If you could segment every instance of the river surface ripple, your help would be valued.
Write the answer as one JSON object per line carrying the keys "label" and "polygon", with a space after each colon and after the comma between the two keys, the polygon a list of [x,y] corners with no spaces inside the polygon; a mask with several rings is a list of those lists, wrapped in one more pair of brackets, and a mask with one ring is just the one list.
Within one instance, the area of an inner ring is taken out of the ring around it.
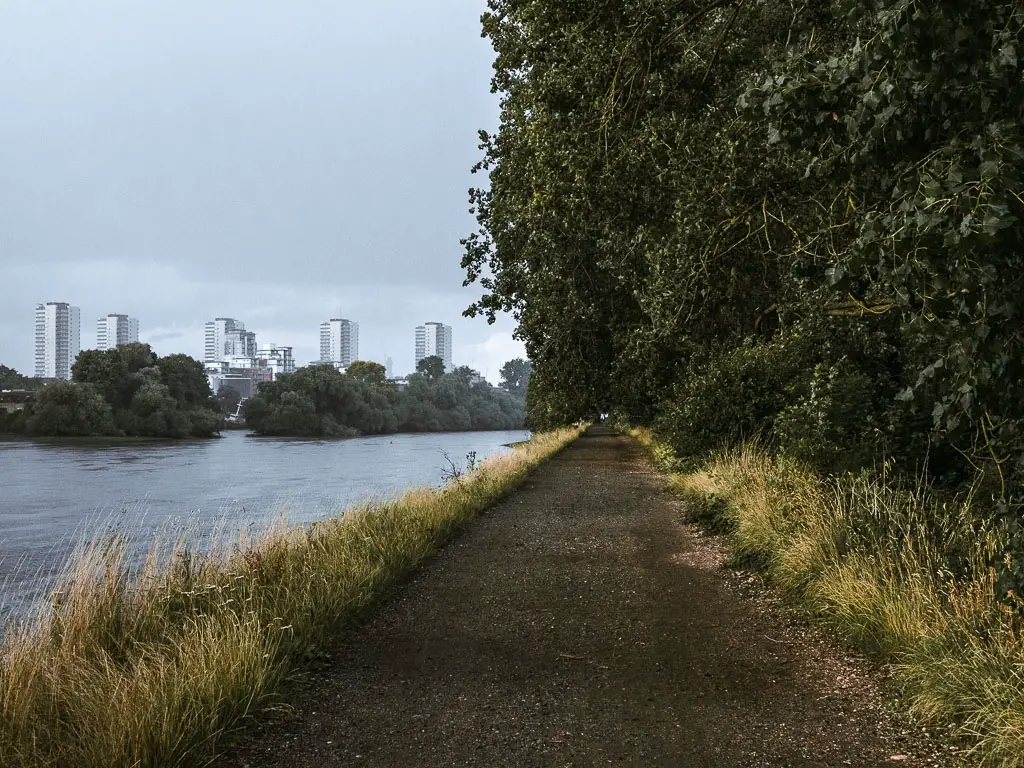
{"label": "river surface ripple", "polygon": [[243,528],[255,533],[283,516],[289,523],[307,523],[333,516],[354,502],[394,496],[413,486],[438,486],[449,466],[446,454],[457,466],[465,466],[467,453],[474,452],[479,459],[508,450],[506,444],[527,439],[530,433],[517,431],[389,435],[334,441],[253,438],[234,430],[220,439],[206,441],[137,443],[122,445],[86,442],[0,442],[0,615],[20,614],[43,598],[77,543],[113,532],[122,532],[133,540],[136,557],[157,539],[172,540],[185,534],[193,538],[236,535]]}

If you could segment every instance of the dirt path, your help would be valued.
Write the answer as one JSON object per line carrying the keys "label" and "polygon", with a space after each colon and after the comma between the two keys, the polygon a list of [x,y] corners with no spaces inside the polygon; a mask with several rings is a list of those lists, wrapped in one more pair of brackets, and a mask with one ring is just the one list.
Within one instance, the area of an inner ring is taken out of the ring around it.
{"label": "dirt path", "polygon": [[722,566],[719,546],[682,523],[681,509],[630,439],[596,429],[534,474],[520,490],[485,515],[428,566],[335,654],[328,668],[296,690],[295,714],[245,737],[222,767],[330,768],[334,766],[782,766],[950,765],[939,750],[882,707],[873,672],[798,626]]}

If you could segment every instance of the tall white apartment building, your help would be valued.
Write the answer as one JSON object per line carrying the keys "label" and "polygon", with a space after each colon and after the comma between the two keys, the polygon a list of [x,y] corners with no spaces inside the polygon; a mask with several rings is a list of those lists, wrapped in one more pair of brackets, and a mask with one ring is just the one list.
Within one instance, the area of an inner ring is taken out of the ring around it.
{"label": "tall white apartment building", "polygon": [[436,356],[443,360],[445,371],[449,372],[453,370],[452,359],[452,327],[436,322],[429,322],[416,328],[415,339],[415,362],[417,366],[425,357]]}
{"label": "tall white apartment building", "polygon": [[359,328],[358,323],[345,319],[335,318],[321,324],[320,329],[320,363],[325,364],[333,364],[341,368],[346,368],[354,361],[359,359]]}
{"label": "tall white apartment building", "polygon": [[230,358],[255,358],[258,351],[255,332],[245,330],[245,324],[232,318],[221,318],[205,323],[205,344],[204,363],[209,364],[218,364]]}
{"label": "tall white apartment building", "polygon": [[63,302],[50,302],[37,305],[35,312],[35,373],[36,377],[70,380],[72,366],[81,349],[81,336],[80,309]]}
{"label": "tall white apartment building", "polygon": [[137,319],[123,314],[110,314],[97,320],[97,349],[102,350],[113,349],[121,345],[138,342],[139,338],[139,323]]}

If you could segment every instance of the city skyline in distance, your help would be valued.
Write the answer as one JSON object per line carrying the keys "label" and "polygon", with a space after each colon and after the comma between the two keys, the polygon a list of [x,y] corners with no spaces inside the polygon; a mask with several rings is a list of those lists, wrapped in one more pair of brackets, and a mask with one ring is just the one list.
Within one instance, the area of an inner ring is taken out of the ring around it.
{"label": "city skyline in distance", "polygon": [[213,4],[145,4],[128,14],[115,0],[97,0],[87,5],[58,2],[0,4],[0,44],[6,55],[0,75],[0,103],[19,104],[0,124],[0,215],[5,273],[0,285],[0,362],[27,373],[33,372],[32,304],[61,299],[82,308],[82,347],[96,346],[96,318],[112,310],[140,319],[140,339],[162,355],[181,352],[202,359],[205,321],[216,316],[243,317],[263,342],[292,346],[300,363],[319,358],[317,327],[327,317],[350,317],[360,322],[360,357],[392,362],[396,375],[413,370],[415,353],[409,330],[431,319],[452,326],[458,345],[453,363],[472,366],[496,381],[502,362],[525,354],[509,317],[492,325],[460,315],[479,296],[479,287],[463,288],[460,240],[475,229],[466,189],[486,182],[469,171],[480,158],[478,131],[497,125],[498,104],[490,89],[492,51],[479,34],[485,0],[400,0],[392,4],[262,4],[231,0]]}
{"label": "city skyline in distance", "polygon": [[[242,331],[230,353],[239,356],[255,356],[256,350],[272,346],[290,347],[299,366],[323,361],[323,328],[327,323],[319,324],[317,354],[305,357],[300,351],[312,345],[297,344],[288,339],[273,338],[239,319],[221,315],[202,324],[202,343],[198,345],[199,349],[163,349],[149,340],[144,325],[138,318],[122,313],[109,313],[92,322],[79,323],[80,350],[102,348],[103,324],[109,321],[107,332],[126,334],[121,343],[136,341],[150,344],[160,356],[179,353],[187,354],[202,362],[211,362],[211,325],[230,323],[230,328],[220,327],[220,344],[213,342],[215,348],[223,346],[223,334],[228,331]],[[437,353],[444,361],[448,370],[466,364],[497,384],[499,367],[517,354],[507,357],[501,353],[501,347],[492,347],[498,361],[494,367],[474,365],[459,358],[459,346],[452,346],[452,329],[450,325],[434,321],[419,323],[406,329],[405,338],[410,351],[408,367],[395,364],[396,356],[399,360],[407,356],[384,351],[376,355],[365,354],[360,343],[360,324],[353,321],[357,353],[352,359],[371,360],[385,366],[395,376],[403,376],[414,371],[416,365],[424,355]],[[421,333],[429,327],[438,331],[425,352],[419,348],[422,343]],[[39,307],[65,302],[41,302],[37,307],[33,326],[38,329]],[[38,366],[34,365],[23,369],[11,366],[28,375],[35,375]],[[84,311],[71,302],[71,307],[81,315]],[[304,340],[308,341],[314,334],[306,332]],[[88,328],[96,329],[89,335]]]}

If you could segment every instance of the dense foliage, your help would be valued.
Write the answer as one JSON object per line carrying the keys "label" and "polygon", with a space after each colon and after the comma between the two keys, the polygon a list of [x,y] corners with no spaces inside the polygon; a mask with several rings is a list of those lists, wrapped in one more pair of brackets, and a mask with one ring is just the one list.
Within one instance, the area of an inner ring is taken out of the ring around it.
{"label": "dense foliage", "polygon": [[524,399],[527,392],[533,365],[527,360],[516,358],[505,363],[499,371],[500,378],[499,387],[512,394]]}
{"label": "dense foliage", "polygon": [[16,370],[5,365],[0,364],[0,390],[26,390],[31,391],[41,389],[43,385],[42,380],[26,376],[20,373]]}
{"label": "dense foliage", "polygon": [[354,361],[345,374],[330,366],[310,366],[261,385],[258,394],[244,403],[244,413],[248,426],[258,434],[322,437],[339,437],[381,433],[521,429],[524,421],[524,405],[521,399],[490,385],[471,369],[462,366],[447,374],[439,357],[428,357],[422,361],[403,390],[386,380],[383,367],[375,363]]}
{"label": "dense foliage", "polygon": [[528,423],[541,428],[611,411],[657,426],[683,456],[756,434],[765,442],[827,470],[857,469],[887,458],[910,471],[927,465],[935,478],[952,485],[978,479],[1014,541],[1005,578],[1024,586],[1024,536],[1019,519],[1024,477],[1024,308],[1019,301],[1024,275],[1024,7],[1008,0],[824,0],[812,4],[786,0],[490,0],[483,26],[497,53],[493,86],[503,99],[500,131],[480,134],[489,186],[470,195],[481,228],[465,240],[467,280],[485,289],[468,314],[513,312],[535,368],[528,396]]}
{"label": "dense foliage", "polygon": [[202,364],[187,355],[178,354],[159,358],[147,344],[134,343],[104,351],[88,350],[79,354],[72,369],[72,381],[49,383],[25,409],[4,417],[0,429],[35,436],[134,436],[179,438],[190,437],[211,437],[218,433],[222,424],[219,405],[212,395]]}

